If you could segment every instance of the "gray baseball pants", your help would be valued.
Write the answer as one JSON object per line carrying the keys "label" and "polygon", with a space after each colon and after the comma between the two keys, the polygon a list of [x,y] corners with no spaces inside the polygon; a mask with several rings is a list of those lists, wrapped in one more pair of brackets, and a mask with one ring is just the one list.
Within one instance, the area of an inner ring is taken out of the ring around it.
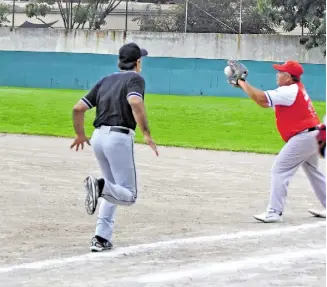
{"label": "gray baseball pants", "polygon": [[316,196],[324,208],[326,208],[326,179],[323,173],[318,170],[319,155],[318,152],[318,146],[316,138],[318,131],[313,131],[311,132],[304,132],[294,136],[284,145],[277,157],[272,168],[272,184],[269,204],[267,209],[272,209],[283,213],[287,195],[289,182],[301,165],[311,184]]}
{"label": "gray baseball pants", "polygon": [[102,126],[99,128],[94,130],[91,140],[91,144],[103,175],[105,181],[97,219],[95,235],[99,236],[109,241],[111,241],[115,220],[115,216],[117,205],[130,205],[134,204],[137,198],[137,189],[136,172],[134,160],[134,140],[135,132],[132,130],[127,134],[111,131],[111,127],[106,126]]}

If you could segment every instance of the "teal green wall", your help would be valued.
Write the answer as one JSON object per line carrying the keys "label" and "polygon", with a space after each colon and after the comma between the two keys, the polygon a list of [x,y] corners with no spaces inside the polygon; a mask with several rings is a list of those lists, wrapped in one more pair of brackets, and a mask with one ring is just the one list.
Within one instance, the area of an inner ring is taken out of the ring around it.
{"label": "teal green wall", "polygon": [[[117,56],[98,54],[82,54],[46,52],[22,52],[0,51],[0,86],[7,86],[54,88],[81,89],[90,89],[98,79],[117,70]],[[233,88],[228,85],[223,70],[226,65],[226,60],[170,58],[153,58],[149,57],[144,60],[142,73],[146,81],[146,92],[157,94],[205,95],[218,96],[236,96],[243,97],[246,95],[239,89]],[[304,64],[305,73],[303,80],[308,92],[312,99],[325,101],[326,87],[325,83],[326,75],[325,65]],[[272,89],[276,87],[275,81],[276,75],[271,62],[242,61],[250,70],[248,81],[260,89]]]}

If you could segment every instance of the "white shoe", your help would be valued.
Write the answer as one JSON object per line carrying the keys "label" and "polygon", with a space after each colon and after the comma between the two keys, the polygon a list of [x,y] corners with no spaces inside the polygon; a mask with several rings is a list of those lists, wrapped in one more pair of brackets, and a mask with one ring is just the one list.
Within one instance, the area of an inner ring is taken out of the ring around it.
{"label": "white shoe", "polygon": [[282,215],[279,214],[274,211],[268,211],[258,215],[254,215],[254,218],[259,221],[266,223],[270,223],[283,222],[283,220]]}
{"label": "white shoe", "polygon": [[319,211],[313,209],[309,209],[308,212],[316,217],[322,218],[326,218],[326,210],[320,211]]}

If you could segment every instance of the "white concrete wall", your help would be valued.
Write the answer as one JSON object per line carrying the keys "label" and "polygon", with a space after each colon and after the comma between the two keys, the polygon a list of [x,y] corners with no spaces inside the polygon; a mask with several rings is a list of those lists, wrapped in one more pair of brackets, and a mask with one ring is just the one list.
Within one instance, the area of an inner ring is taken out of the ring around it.
{"label": "white concrete wall", "polygon": [[293,59],[304,63],[325,64],[325,60],[318,48],[307,51],[303,46],[299,44],[299,36],[265,35],[244,35],[214,34],[202,34],[158,33],[133,31],[129,31],[125,40],[123,32],[107,31],[89,31],[77,30],[66,34],[64,30],[50,29],[29,29],[23,28],[12,31],[8,28],[0,28],[0,50],[25,51],[37,51],[60,52],[112,54],[117,54],[120,46],[127,42],[134,41],[148,50],[150,55],[154,57],[206,58],[207,59],[221,59],[236,58],[242,60],[271,61],[281,62],[289,59]]}

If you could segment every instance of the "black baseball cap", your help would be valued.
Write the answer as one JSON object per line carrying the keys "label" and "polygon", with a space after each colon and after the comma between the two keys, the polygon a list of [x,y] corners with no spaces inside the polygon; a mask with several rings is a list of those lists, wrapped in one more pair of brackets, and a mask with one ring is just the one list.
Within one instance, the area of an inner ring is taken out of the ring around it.
{"label": "black baseball cap", "polygon": [[125,64],[127,63],[131,63],[135,62],[139,59],[143,57],[148,55],[148,54],[147,50],[143,49],[140,48],[137,44],[133,43],[129,43],[122,46],[119,51],[119,60],[120,62]]}

